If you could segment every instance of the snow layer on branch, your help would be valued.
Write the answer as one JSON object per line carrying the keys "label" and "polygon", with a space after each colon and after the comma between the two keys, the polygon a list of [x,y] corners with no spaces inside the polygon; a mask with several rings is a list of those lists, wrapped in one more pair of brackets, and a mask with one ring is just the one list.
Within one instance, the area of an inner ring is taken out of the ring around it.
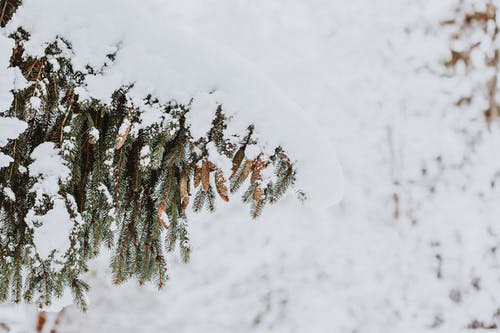
{"label": "snow layer on branch", "polygon": [[0,168],[6,167],[14,160],[11,157],[0,152]]}
{"label": "snow layer on branch", "polygon": [[34,229],[34,234],[33,239],[37,252],[42,260],[46,260],[55,249],[55,254],[54,258],[57,260],[62,260],[64,255],[70,246],[69,235],[73,226],[71,219],[66,208],[64,199],[60,196],[56,196],[53,200],[53,208],[43,215],[35,215],[33,210],[30,210],[26,217],[27,224]]}
{"label": "snow layer on branch", "polygon": [[[22,88],[26,83],[26,82],[18,69],[8,68],[10,56],[10,52],[5,50],[11,50],[14,45],[14,42],[1,34],[0,35],[0,63],[0,112],[3,112],[9,109],[12,101],[12,97],[11,90]],[[0,117],[0,148],[5,145],[6,145],[9,140],[17,138],[27,127],[26,123],[17,119],[8,117]],[[8,166],[13,161],[11,157],[0,152],[0,168]]]}
{"label": "snow layer on branch", "polygon": [[[9,140],[16,139],[20,134],[26,130],[27,124],[24,122],[15,118],[5,117],[0,117],[0,148],[8,143]],[[0,168],[7,167],[13,160],[11,157],[1,152],[0,153]],[[2,100],[2,91],[0,88],[0,101]],[[2,80],[1,71],[0,69],[0,80]],[[9,97],[3,97],[7,99]],[[0,82],[0,87],[2,86]],[[1,35],[0,38],[1,41]]]}
{"label": "snow layer on branch", "polygon": [[34,160],[28,167],[29,172],[31,177],[37,177],[37,182],[32,186],[32,191],[37,193],[37,198],[40,199],[43,194],[47,195],[50,197],[56,196],[59,191],[59,182],[67,180],[70,175],[70,171],[60,153],[60,149],[56,148],[54,143],[50,142],[46,142],[35,148],[30,157]]}
{"label": "snow layer on branch", "polygon": [[[105,69],[104,75],[87,77],[88,96],[109,101],[112,91],[123,85],[135,83],[130,95],[137,105],[148,94],[186,104],[192,99],[205,98],[209,93],[213,102],[222,104],[226,113],[232,117],[229,132],[243,133],[248,125],[254,124],[262,147],[269,150],[278,145],[283,146],[292,158],[297,161],[297,187],[307,193],[309,205],[325,207],[336,203],[342,195],[343,187],[340,167],[336,159],[331,157],[335,152],[328,138],[310,116],[302,110],[272,82],[252,65],[233,51],[205,38],[201,38],[175,22],[175,18],[161,16],[162,4],[152,0],[133,2],[92,0],[78,3],[62,0],[24,0],[22,9],[16,14],[9,27],[10,32],[22,25],[32,35],[26,46],[28,54],[41,55],[46,44],[59,36],[71,42],[74,54],[72,61],[76,69],[83,69],[88,64],[99,69],[107,60],[106,55],[117,51],[116,61]],[[208,128],[215,111],[212,102],[210,108],[196,107],[191,111],[190,120],[197,135],[205,134],[201,129]],[[142,24],[133,24],[141,19]]]}
{"label": "snow layer on branch", "polygon": [[[13,40],[9,39],[1,33],[0,34],[0,55],[0,112],[3,112],[10,107],[12,99],[12,94],[9,92],[13,89],[18,89],[22,88],[26,85],[26,81],[20,72],[18,68],[8,68],[12,47],[13,49],[14,44]],[[0,128],[0,138],[2,134],[2,128]],[[2,125],[0,121],[0,126]]]}
{"label": "snow layer on branch", "polygon": [[26,217],[26,222],[30,227],[34,229],[34,242],[37,252],[42,259],[47,259],[55,249],[54,256],[55,260],[61,260],[70,246],[69,236],[73,226],[73,223],[67,209],[65,199],[59,193],[59,183],[68,179],[70,175],[70,171],[60,154],[60,150],[51,142],[46,142],[35,148],[31,155],[33,161],[28,167],[29,172],[31,177],[37,177],[37,181],[33,186],[31,191],[36,193],[37,205],[43,203],[44,196],[48,196],[54,206],[42,215],[37,215],[33,207],[28,213]]}
{"label": "snow layer on branch", "polygon": [[0,121],[0,147],[1,147],[7,144],[9,140],[17,138],[20,134],[26,130],[27,124],[23,121],[19,120],[15,118],[7,117],[2,117]]}

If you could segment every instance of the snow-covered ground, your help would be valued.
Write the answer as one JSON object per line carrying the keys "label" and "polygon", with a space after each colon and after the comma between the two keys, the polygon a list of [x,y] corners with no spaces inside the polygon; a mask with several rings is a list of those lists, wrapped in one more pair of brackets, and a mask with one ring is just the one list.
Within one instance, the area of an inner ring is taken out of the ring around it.
{"label": "snow-covered ground", "polygon": [[[166,289],[160,292],[149,286],[140,288],[133,283],[118,287],[112,285],[105,258],[95,262],[89,277],[92,285],[89,311],[84,315],[72,306],[64,310],[57,332],[414,332],[434,328],[445,331],[463,329],[476,320],[487,325],[500,323],[500,268],[497,248],[500,242],[500,194],[498,187],[500,129],[494,124],[488,131],[479,112],[462,112],[453,106],[456,89],[468,78],[451,76],[442,65],[449,48],[448,38],[438,23],[453,14],[450,0],[307,0],[204,0],[178,1],[146,0],[143,13],[172,20],[201,39],[215,41],[251,63],[289,98],[318,122],[336,148],[336,152],[309,147],[326,165],[337,155],[343,167],[346,185],[343,202],[325,211],[301,206],[292,196],[265,212],[258,221],[249,221],[245,210],[235,204],[212,215],[191,215],[192,261],[186,266],[174,254],[170,259],[170,280]],[[0,321],[6,321],[26,332],[33,331],[35,315],[31,309],[0,308]],[[137,17],[133,24],[148,24],[148,17]],[[318,176],[330,185],[329,174]],[[297,132],[294,140],[309,140]],[[280,126],[286,127],[289,120],[285,118]]]}

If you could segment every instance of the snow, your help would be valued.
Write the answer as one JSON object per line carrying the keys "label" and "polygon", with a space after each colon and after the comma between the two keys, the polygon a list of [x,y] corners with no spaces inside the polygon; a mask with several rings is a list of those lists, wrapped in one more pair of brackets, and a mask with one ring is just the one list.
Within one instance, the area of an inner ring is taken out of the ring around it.
{"label": "snow", "polygon": [[[107,205],[111,207],[112,207],[108,212],[108,217],[115,218],[116,218],[116,210],[114,207],[114,201],[107,187],[102,182],[98,187],[98,189],[104,196],[106,200]],[[117,227],[116,223],[111,224],[112,231],[116,231]]]}
{"label": "snow", "polygon": [[[20,89],[26,86],[26,81],[18,69],[8,68],[11,52],[0,52],[0,87],[2,87],[0,94],[0,112],[3,112],[9,109],[12,99],[11,89]],[[0,34],[0,50],[11,50],[14,44],[12,40],[7,38],[2,30]],[[1,136],[0,138],[0,146],[1,144]]]}
{"label": "snow", "polygon": [[[227,158],[219,153],[216,146],[213,142],[209,142],[206,146],[207,151],[210,157],[211,162],[213,163],[225,173],[225,178],[228,179],[231,173],[232,161]],[[249,145],[245,152],[245,156],[248,158],[252,158],[250,154],[249,155],[249,150],[253,149],[254,145]]]}
{"label": "snow", "polygon": [[26,332],[26,328],[35,324],[35,311],[20,305],[13,305],[7,304],[5,305],[0,305],[0,323],[4,324],[0,325],[4,331],[7,326],[10,330],[10,331],[15,333],[20,332]]}
{"label": "snow", "polygon": [[196,99],[194,99],[191,105],[191,113],[187,115],[190,125],[190,130],[194,138],[205,137],[210,128],[211,123],[215,115],[217,108],[221,103],[221,101],[217,99],[217,95],[210,92],[202,93],[197,95]]}
{"label": "snow", "polygon": [[73,227],[73,224],[66,208],[64,199],[58,195],[57,197],[53,198],[53,208],[43,215],[36,215],[33,210],[29,211],[25,219],[28,226],[34,229],[34,234],[33,239],[37,252],[42,260],[47,259],[55,249],[55,260],[62,260],[64,255],[70,246],[69,235]]}
{"label": "snow", "polygon": [[[449,54],[450,41],[438,23],[452,16],[451,0],[354,0],[350,1],[314,0],[236,1],[230,0],[144,1],[139,8],[129,2],[112,9],[113,1],[103,3],[96,19],[89,16],[92,7],[75,10],[74,21],[62,24],[82,27],[72,32],[81,36],[81,63],[119,47],[88,36],[87,22],[96,23],[105,13],[116,12],[112,20],[101,22],[105,29],[128,35],[128,28],[121,30],[127,9],[137,14],[131,21],[157,27],[162,19],[233,50],[281,88],[283,94],[311,115],[336,145],[347,183],[343,202],[326,212],[300,206],[291,194],[253,223],[243,215],[246,209],[237,203],[211,214],[190,214],[191,263],[184,265],[175,253],[169,257],[169,282],[162,292],[151,286],[139,288],[133,281],[118,287],[112,284],[106,255],[93,262],[90,273],[92,307],[86,315],[74,307],[65,309],[59,331],[72,332],[251,332],[460,332],[474,320],[499,323],[495,315],[499,302],[499,234],[500,161],[498,156],[499,126],[495,122],[488,131],[482,117],[485,102],[480,100],[465,110],[454,107],[455,97],[475,90],[488,73],[480,69],[471,77],[458,70],[455,77],[441,66]],[[209,100],[192,103],[199,111],[210,108],[227,96],[198,92]],[[311,152],[328,161],[330,153],[313,148]],[[15,321],[8,308],[0,311],[9,320]],[[162,52],[145,48],[144,56]],[[207,131],[200,121],[196,133]],[[31,320],[29,313],[16,323]],[[158,59],[166,67],[169,57]],[[210,119],[209,115],[200,113],[200,119]],[[174,84],[165,76],[165,86]],[[25,331],[33,330],[26,324]]]}
{"label": "snow", "polygon": [[32,186],[32,191],[37,193],[37,199],[39,202],[44,194],[53,197],[57,195],[59,191],[59,181],[63,182],[69,179],[70,175],[70,171],[60,153],[60,149],[56,148],[54,143],[50,142],[45,142],[36,147],[30,155],[33,161],[28,167],[29,172],[31,177],[37,177],[37,182]]}
{"label": "snow", "polygon": [[0,152],[0,168],[6,167],[10,165],[10,163],[14,161],[11,157]]}
{"label": "snow", "polygon": [[[20,134],[26,130],[27,124],[24,122],[15,118],[9,117],[0,117],[0,149],[7,144],[9,140],[16,139]],[[0,151],[0,168],[7,167],[13,161],[12,157],[5,154]],[[2,98],[0,94],[0,101]]]}
{"label": "snow", "polygon": [[[46,259],[54,252],[54,259],[61,261],[70,246],[69,236],[73,226],[73,222],[69,214],[64,197],[59,192],[59,184],[68,180],[70,176],[70,171],[60,153],[60,149],[56,148],[54,143],[50,142],[46,142],[41,144],[34,149],[30,156],[34,161],[28,166],[28,170],[31,177],[36,177],[36,181],[30,191],[36,193],[36,205],[42,205],[44,197],[47,196],[53,205],[44,215],[38,215],[35,211],[35,206],[28,211],[25,221],[34,231],[33,241],[35,245],[36,251],[42,260]],[[59,268],[57,261],[55,269]]]}
{"label": "snow", "polygon": [[130,128],[131,124],[130,119],[126,118],[125,118],[120,126],[118,133],[119,136],[123,136],[127,134]]}
{"label": "snow", "polygon": [[20,134],[26,130],[27,126],[25,122],[20,120],[16,118],[8,117],[2,117],[0,124],[0,147],[5,146],[9,140],[16,139]]}
{"label": "snow", "polygon": [[7,187],[4,187],[3,190],[4,195],[11,201],[14,202],[16,201],[16,197],[14,192],[13,192],[11,188]]}
{"label": "snow", "polygon": [[151,161],[151,150],[149,145],[146,145],[142,147],[140,153],[140,164],[142,168],[146,168],[150,165]]}
{"label": "snow", "polygon": [[94,143],[98,141],[100,136],[99,131],[94,127],[92,127],[89,131],[89,135]]}

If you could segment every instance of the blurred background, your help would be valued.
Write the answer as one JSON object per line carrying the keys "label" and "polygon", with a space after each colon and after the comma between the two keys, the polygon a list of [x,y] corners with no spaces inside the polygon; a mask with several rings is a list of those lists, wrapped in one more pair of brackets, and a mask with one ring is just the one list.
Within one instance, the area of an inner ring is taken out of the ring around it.
{"label": "blurred background", "polygon": [[497,16],[500,3],[495,0],[349,0],[202,0],[180,1],[147,0],[144,4],[206,38],[224,44],[257,66],[295,102],[319,122],[337,148],[337,152],[317,151],[327,159],[337,155],[344,169],[346,188],[343,202],[325,212],[309,211],[290,196],[255,221],[249,221],[245,209],[235,205],[214,214],[191,216],[192,262],[183,265],[175,254],[170,257],[170,280],[165,290],[158,292],[154,286],[139,287],[133,282],[118,287],[112,286],[106,255],[95,261],[87,279],[91,284],[89,312],[84,314],[71,305],[59,313],[38,314],[32,307],[3,305],[0,309],[0,331],[21,332],[345,332],[401,332],[496,328],[500,323],[500,272],[498,247],[500,243],[500,111],[497,106],[499,45],[497,36],[500,22]]}

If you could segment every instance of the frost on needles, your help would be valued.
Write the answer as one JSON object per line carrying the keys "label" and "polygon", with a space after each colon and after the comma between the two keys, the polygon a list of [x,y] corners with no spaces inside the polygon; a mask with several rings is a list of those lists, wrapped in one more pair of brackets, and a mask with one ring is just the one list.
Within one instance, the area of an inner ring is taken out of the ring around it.
{"label": "frost on needles", "polygon": [[[193,137],[187,115],[191,105],[160,101],[159,97],[149,95],[139,102],[128,97],[131,86],[116,87],[110,103],[81,95],[86,77],[100,75],[103,68],[87,67],[86,71],[75,71],[71,64],[71,41],[58,38],[47,45],[43,57],[26,56],[23,45],[31,36],[20,28],[10,38],[12,52],[6,65],[18,84],[10,92],[11,105],[0,111],[0,133],[11,133],[0,139],[0,300],[23,301],[46,307],[70,289],[77,304],[83,309],[87,307],[85,294],[89,287],[82,279],[89,260],[98,255],[102,245],[114,251],[111,264],[114,283],[119,284],[131,278],[143,283],[153,281],[162,289],[167,278],[166,252],[178,248],[184,261],[189,260],[190,244],[186,211],[214,210],[217,201],[229,201],[231,194],[240,190],[253,218],[258,217],[264,207],[279,200],[295,180],[295,169],[285,151],[279,146],[269,155],[258,149],[252,124],[244,133],[227,134],[227,118],[221,104],[214,110],[205,110],[214,114],[209,131],[202,137]],[[2,0],[0,4],[1,16],[0,25],[4,27],[20,1]],[[109,61],[113,62],[117,54],[108,54]],[[2,48],[0,63],[7,52]],[[9,45],[4,37],[0,44]]]}

